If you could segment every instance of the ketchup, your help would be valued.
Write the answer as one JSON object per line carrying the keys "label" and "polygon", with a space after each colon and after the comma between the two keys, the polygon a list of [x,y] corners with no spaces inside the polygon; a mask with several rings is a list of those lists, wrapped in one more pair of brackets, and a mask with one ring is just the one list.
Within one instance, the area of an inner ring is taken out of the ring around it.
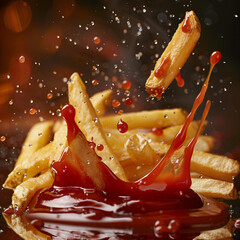
{"label": "ketchup", "polygon": [[183,87],[185,85],[185,81],[184,80],[181,76],[181,75],[180,71],[175,78],[179,87]]}
{"label": "ketchup", "polygon": [[164,57],[162,60],[162,61],[159,67],[158,66],[154,73],[155,77],[160,78],[164,77],[168,69],[171,64],[171,61],[169,57]]}
{"label": "ketchup", "polygon": [[[68,125],[68,146],[65,150],[59,162],[55,162],[51,165],[55,173],[55,179],[52,187],[35,196],[29,206],[28,219],[36,222],[35,227],[53,237],[64,236],[63,239],[73,239],[76,235],[86,239],[132,239],[191,239],[204,230],[220,227],[227,223],[229,216],[223,205],[214,200],[201,197],[191,189],[190,162],[193,150],[211,105],[211,101],[207,102],[201,119],[199,128],[195,136],[185,149],[184,154],[173,165],[172,171],[168,171],[171,157],[182,145],[186,137],[187,130],[194,117],[196,111],[204,99],[213,65],[211,65],[210,72],[199,94],[196,98],[191,111],[188,116],[185,123],[173,141],[167,153],[147,175],[134,182],[125,182],[118,178],[97,156],[94,160],[99,170],[95,177],[104,181],[102,189],[96,188],[95,183],[81,164],[81,156],[75,156],[76,146],[75,142],[78,137],[87,141],[74,120],[75,111],[72,105],[66,105],[62,110],[62,114]],[[89,147],[88,151],[95,154],[94,149]]]}
{"label": "ketchup", "polygon": [[192,31],[189,17],[186,13],[185,17],[182,27],[182,31],[185,33],[190,33]]}

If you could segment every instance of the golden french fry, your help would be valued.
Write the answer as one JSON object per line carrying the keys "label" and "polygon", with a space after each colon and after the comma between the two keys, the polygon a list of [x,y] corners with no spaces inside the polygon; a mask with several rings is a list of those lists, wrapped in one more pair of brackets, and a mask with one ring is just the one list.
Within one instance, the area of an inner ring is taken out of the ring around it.
{"label": "golden french fry", "polygon": [[122,114],[121,116],[117,115],[104,117],[100,118],[101,125],[105,128],[111,128],[116,129],[117,127],[117,123],[119,122],[120,118],[128,124],[128,128],[129,130],[133,129],[137,129],[148,128],[150,129],[154,127],[166,127],[174,125],[178,125],[183,124],[186,118],[186,112],[181,109],[167,109],[165,110],[159,110],[145,111],[129,113]]}
{"label": "golden french fry", "polygon": [[80,77],[76,72],[71,77],[68,87],[69,93],[69,103],[75,107],[76,113],[75,121],[86,137],[88,141],[94,141],[97,145],[102,144],[105,148],[101,151],[96,151],[97,155],[101,157],[103,162],[121,179],[126,180],[125,174],[117,158],[114,154],[107,141],[105,137],[104,132],[95,111],[93,107],[86,91],[86,88]]}
{"label": "golden french fry", "polygon": [[214,144],[214,138],[210,136],[199,136],[199,137],[196,144],[194,149],[197,151],[207,152],[211,152],[212,148],[213,150]]}
{"label": "golden french fry", "polygon": [[33,177],[43,170],[49,167],[49,161],[53,143],[51,143],[39,149],[27,158],[22,163],[17,165],[14,169],[8,176],[4,184],[4,187],[9,189],[13,189],[15,188],[25,180],[31,177]]}
{"label": "golden french fry", "polygon": [[19,207],[24,210],[29,202],[31,200],[35,193],[36,193],[40,190],[42,190],[52,186],[54,180],[53,176],[50,170],[49,170],[39,176],[34,178],[30,178],[19,185],[18,185],[14,191],[12,198],[12,203],[14,208]]}
{"label": "golden french fry", "polygon": [[202,232],[199,236],[194,238],[194,240],[233,240],[232,235],[234,231],[234,222],[233,220],[229,220],[229,221],[225,226],[221,228],[208,231]]}
{"label": "golden french fry", "polygon": [[52,138],[53,134],[53,122],[51,121],[47,121],[45,122],[41,122],[36,124],[30,129],[22,147],[21,153],[20,154],[18,158],[15,167],[27,158],[34,152],[48,143],[49,143]]}
{"label": "golden french fry", "polygon": [[9,216],[3,215],[3,216],[7,223],[10,228],[17,234],[22,238],[28,240],[51,240],[51,238],[50,236],[43,233],[38,230],[31,224],[29,219],[27,219],[24,215],[20,216],[18,216],[14,214],[14,215]]}
{"label": "golden french fry", "polygon": [[208,197],[218,198],[229,199],[236,199],[237,197],[237,192],[235,186],[234,188],[234,183],[213,179],[201,178],[192,178],[192,183],[191,188],[198,193],[199,193]]}
{"label": "golden french fry", "polygon": [[240,172],[240,164],[235,160],[226,157],[213,154],[196,151],[194,151],[191,162],[191,171],[195,171],[211,178],[227,181],[232,182],[234,177],[236,177]]}
{"label": "golden french fry", "polygon": [[[199,173],[211,178],[227,181],[232,182],[234,177],[236,177],[240,172],[240,165],[237,161],[224,156],[221,156],[209,153],[202,152],[198,151],[194,151],[192,156],[191,163],[191,171]],[[157,153],[161,154],[165,154],[168,150],[170,146],[166,144],[155,142],[151,142],[150,144]],[[177,150],[175,154],[179,153],[178,152]]]}
{"label": "golden french fry", "polygon": [[62,124],[58,129],[54,136],[54,140],[50,143],[34,152],[34,153],[26,157],[22,162],[18,164],[10,174],[4,184],[4,188],[12,189],[16,188],[19,184],[28,179],[35,176],[45,170],[51,166],[52,161],[58,161],[63,151],[67,145],[67,129],[66,125]]}
{"label": "golden french fry", "polygon": [[135,135],[130,136],[125,145],[127,151],[132,161],[134,161],[140,165],[152,165],[158,161],[156,160],[160,160],[160,156],[157,154],[156,153],[149,144],[146,138],[143,137],[137,134],[133,134]]}
{"label": "golden french fry", "polygon": [[[170,42],[160,58],[157,62],[154,69],[151,73],[150,77],[147,79],[145,87],[146,87],[147,91],[151,93],[151,89],[153,90],[159,88],[161,88],[164,92],[177,75],[189,57],[193,50],[200,36],[201,28],[200,22],[194,12],[191,11],[186,13],[185,19],[179,26]],[[183,32],[182,28],[183,22],[187,20],[191,29],[189,32]],[[155,75],[156,70],[160,73]]]}
{"label": "golden french fry", "polygon": [[108,108],[111,104],[111,103],[113,96],[113,91],[110,89],[94,94],[90,99],[92,104],[96,112],[97,117],[102,117],[100,116],[104,115]]}

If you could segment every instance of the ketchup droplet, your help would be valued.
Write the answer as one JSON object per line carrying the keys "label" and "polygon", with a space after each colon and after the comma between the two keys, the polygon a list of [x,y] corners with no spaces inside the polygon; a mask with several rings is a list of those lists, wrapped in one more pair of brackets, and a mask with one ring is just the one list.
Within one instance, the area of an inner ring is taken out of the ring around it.
{"label": "ketchup droplet", "polygon": [[189,16],[188,17],[186,13],[186,15],[182,26],[182,30],[184,33],[188,33],[192,31],[190,23]]}
{"label": "ketchup droplet", "polygon": [[122,82],[122,86],[125,90],[129,90],[131,87],[131,82],[129,80],[125,80]]}
{"label": "ketchup droplet", "polygon": [[159,136],[163,134],[163,132],[162,128],[155,127],[151,129],[151,132],[156,135]]}
{"label": "ketchup droplet", "polygon": [[97,148],[98,151],[102,151],[104,148],[105,147],[101,144],[99,144],[98,143]]}
{"label": "ketchup droplet", "polygon": [[237,219],[234,224],[234,226],[236,229],[240,229],[240,219]]}
{"label": "ketchup droplet", "polygon": [[93,38],[93,40],[94,44],[98,45],[101,41],[99,37],[98,38],[97,36]]}
{"label": "ketchup droplet", "polygon": [[117,128],[120,133],[124,133],[127,132],[128,128],[128,126],[126,122],[124,122],[121,118],[117,124]]}
{"label": "ketchup droplet", "polygon": [[211,65],[215,65],[216,64],[221,60],[221,53],[219,51],[215,51],[211,54],[210,59],[210,61]]}
{"label": "ketchup droplet", "polygon": [[171,61],[169,57],[164,57],[159,67],[158,66],[154,73],[155,77],[160,78],[164,77],[171,63]]}
{"label": "ketchup droplet", "polygon": [[51,99],[53,96],[53,94],[52,93],[48,93],[47,95],[47,99]]}
{"label": "ketchup droplet", "polygon": [[185,85],[185,81],[184,80],[181,76],[180,71],[175,78],[179,87],[183,87]]}
{"label": "ketchup droplet", "polygon": [[96,80],[92,80],[92,85],[94,85],[94,86],[98,84],[98,81]]}
{"label": "ketchup droplet", "polygon": [[88,142],[89,148],[90,146],[93,150],[96,146],[96,144],[94,142]]}
{"label": "ketchup droplet", "polygon": [[24,56],[20,56],[19,59],[19,63],[24,63],[25,61],[25,57]]}
{"label": "ketchup droplet", "polygon": [[126,98],[124,102],[126,104],[124,105],[130,106],[134,103],[133,102],[132,98],[128,97],[129,98]]}
{"label": "ketchup droplet", "polygon": [[37,113],[37,110],[33,108],[32,107],[29,111],[30,114],[33,115]]}
{"label": "ketchup droplet", "polygon": [[112,102],[112,107],[117,108],[121,105],[120,101],[119,101],[115,99],[113,99]]}

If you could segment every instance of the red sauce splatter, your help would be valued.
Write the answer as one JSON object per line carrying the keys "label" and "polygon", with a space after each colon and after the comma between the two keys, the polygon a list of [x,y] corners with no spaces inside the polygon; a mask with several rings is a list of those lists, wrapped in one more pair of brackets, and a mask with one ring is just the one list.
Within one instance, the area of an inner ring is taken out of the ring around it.
{"label": "red sauce splatter", "polygon": [[152,133],[158,136],[162,135],[163,133],[163,132],[162,128],[155,127],[154,126],[151,130]]}
{"label": "red sauce splatter", "polygon": [[159,78],[159,79],[164,77],[165,76],[168,69],[171,64],[171,61],[169,57],[164,57],[162,60],[161,64],[160,64],[154,72],[155,77]]}
{"label": "red sauce splatter", "polygon": [[98,151],[102,151],[104,148],[105,147],[101,144],[99,144],[98,143],[97,148]]}
{"label": "red sauce splatter", "polygon": [[133,103],[133,101],[131,97],[127,97],[124,102],[126,104],[124,105],[131,106]]}
{"label": "red sauce splatter", "polygon": [[51,99],[53,96],[53,94],[52,93],[48,93],[47,95],[47,99]]}
{"label": "red sauce splatter", "polygon": [[121,119],[120,119],[118,123],[117,124],[117,128],[120,133],[124,133],[128,131],[128,124]]}
{"label": "red sauce splatter", "polygon": [[210,61],[211,65],[215,65],[216,64],[221,60],[221,53],[219,51],[215,51],[211,54],[210,59]]}
{"label": "red sauce splatter", "polygon": [[185,33],[190,33],[192,31],[190,21],[188,13],[187,15],[186,13],[185,17],[182,27],[182,31]]}
{"label": "red sauce splatter", "polygon": [[31,108],[29,111],[30,114],[33,115],[37,113],[37,110],[35,108]]}
{"label": "red sauce splatter", "polygon": [[118,99],[113,99],[112,102],[112,107],[117,108],[121,105],[120,101],[116,100]]}
{"label": "red sauce splatter", "polygon": [[98,45],[101,41],[102,40],[98,37],[96,35],[93,39],[94,44]]}
{"label": "red sauce splatter", "polygon": [[94,85],[94,86],[98,84],[98,81],[96,80],[92,80],[92,85]]}
{"label": "red sauce splatter", "polygon": [[175,78],[179,87],[183,87],[185,85],[185,81],[184,80],[181,76],[180,71]]}
{"label": "red sauce splatter", "polygon": [[39,219],[35,219],[31,221],[31,223],[34,227],[39,228],[43,227],[44,226],[44,222],[41,220]]}
{"label": "red sauce splatter", "polygon": [[122,86],[125,90],[129,90],[131,87],[131,82],[129,80],[125,80],[122,82]]}

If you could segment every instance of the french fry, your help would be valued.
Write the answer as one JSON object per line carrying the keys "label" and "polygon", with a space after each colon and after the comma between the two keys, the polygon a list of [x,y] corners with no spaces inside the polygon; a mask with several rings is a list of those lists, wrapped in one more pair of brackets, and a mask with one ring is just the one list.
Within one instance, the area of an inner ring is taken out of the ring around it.
{"label": "french fry", "polygon": [[197,151],[207,152],[211,152],[212,148],[213,150],[214,144],[214,138],[210,136],[199,136],[199,137],[196,144],[194,149]]}
{"label": "french fry", "polygon": [[102,144],[105,148],[101,151],[97,151],[97,155],[101,157],[103,162],[121,179],[126,180],[125,174],[117,158],[114,154],[107,141],[105,137],[104,132],[93,107],[86,91],[86,88],[80,77],[76,72],[71,76],[71,80],[68,85],[69,95],[69,103],[75,107],[76,113],[75,121],[86,137],[88,141],[94,141],[97,145]]}
{"label": "french fry", "polygon": [[[150,76],[147,80],[145,86],[148,92],[151,92],[151,89],[161,88],[163,92],[164,92],[174,79],[177,75],[189,57],[193,50],[200,36],[201,28],[200,22],[197,17],[193,11],[187,12],[184,21],[180,23],[178,28],[175,33],[172,39],[169,43],[167,47],[157,62],[155,66],[154,71],[152,71]],[[165,68],[163,74],[160,75],[160,78],[155,76],[155,71],[161,66],[163,67],[164,61],[165,63],[167,58],[167,64],[165,64]],[[187,33],[182,31],[183,22],[187,20],[190,26],[191,30]]]}
{"label": "french fry", "polygon": [[191,171],[195,171],[200,173],[211,178],[227,181],[232,182],[234,177],[235,177],[239,174],[240,170],[240,164],[235,160],[226,157],[208,153],[206,153],[198,151],[194,151],[191,162]]}
{"label": "french fry", "polygon": [[27,158],[22,163],[17,165],[14,169],[8,176],[4,184],[4,187],[9,189],[13,189],[15,188],[25,180],[28,178],[33,177],[43,170],[49,167],[49,163],[50,155],[52,148],[52,143],[51,143],[41,148],[35,152]]}
{"label": "french fry", "polygon": [[52,132],[53,126],[53,122],[51,121],[47,121],[45,122],[41,122],[36,124],[30,129],[22,147],[21,153],[20,154],[18,158],[15,166],[16,166],[22,162],[27,158],[34,152],[48,143],[49,143],[52,138],[53,134],[53,130]]}
{"label": "french fry", "polygon": [[38,230],[31,224],[30,225],[30,220],[25,217],[24,215],[22,216],[13,215],[9,216],[3,215],[3,216],[7,223],[10,228],[17,234],[24,239],[29,240],[51,240],[51,238],[50,236],[43,233]]}
{"label": "french fry", "polygon": [[234,231],[234,222],[233,220],[229,220],[229,221],[225,226],[221,228],[208,231],[202,232],[199,236],[194,238],[194,240],[233,240],[232,235]]}
{"label": "french fry", "polygon": [[113,96],[113,91],[110,89],[94,94],[90,99],[92,104],[96,112],[97,117],[102,117],[100,116],[104,115],[108,108],[111,104],[111,103]]}
{"label": "french fry", "polygon": [[149,144],[147,140],[143,137],[137,134],[133,134],[135,135],[130,136],[125,145],[127,152],[128,152],[131,159],[131,160],[144,165],[153,165],[158,160],[160,160],[160,156],[157,154],[156,153]]}
{"label": "french fry", "polygon": [[[191,171],[200,173],[211,178],[232,182],[234,177],[236,177],[240,172],[240,164],[235,160],[226,157],[208,153],[198,151],[194,151],[192,156],[191,163]],[[166,144],[154,142],[150,143],[150,144],[157,153],[161,154],[165,154],[168,150],[170,146]]]}
{"label": "french fry", "polygon": [[111,128],[116,129],[117,127],[117,123],[119,122],[120,118],[128,124],[128,128],[129,130],[134,129],[149,128],[150,129],[154,127],[166,127],[174,125],[178,125],[183,124],[186,118],[186,112],[181,109],[167,109],[165,110],[159,110],[145,111],[129,113],[122,114],[121,116],[117,115],[112,116],[108,116],[100,118],[101,125],[105,128]]}
{"label": "french fry", "polygon": [[36,193],[39,191],[52,186],[54,179],[52,174],[50,170],[49,170],[39,176],[34,178],[30,178],[19,185],[18,185],[14,191],[12,198],[12,203],[14,208],[19,207],[23,210],[25,209],[27,205],[34,195]]}
{"label": "french fry", "polygon": [[234,183],[213,179],[201,178],[192,178],[192,183],[191,188],[195,191],[199,193],[208,197],[218,198],[229,199],[236,199],[237,197],[237,192],[235,186],[234,188]]}
{"label": "french fry", "polygon": [[62,124],[58,129],[54,136],[54,140],[50,143],[34,152],[33,154],[26,157],[22,162],[18,164],[10,174],[4,184],[4,188],[12,189],[16,188],[19,184],[28,179],[35,176],[45,170],[51,166],[52,161],[58,161],[63,151],[67,145],[67,141],[66,137],[67,133],[67,129],[66,125]]}
{"label": "french fry", "polygon": [[[146,134],[146,136],[154,141],[161,142],[168,144],[171,144],[173,140],[183,125],[177,125],[175,126],[171,126],[164,129],[162,134],[158,136],[152,133],[151,132]],[[199,126],[200,121],[193,121],[189,126],[188,130],[187,131],[186,140],[184,141],[184,145],[186,145],[195,135]],[[203,127],[201,131],[203,131],[207,124],[207,121],[205,121]]]}

